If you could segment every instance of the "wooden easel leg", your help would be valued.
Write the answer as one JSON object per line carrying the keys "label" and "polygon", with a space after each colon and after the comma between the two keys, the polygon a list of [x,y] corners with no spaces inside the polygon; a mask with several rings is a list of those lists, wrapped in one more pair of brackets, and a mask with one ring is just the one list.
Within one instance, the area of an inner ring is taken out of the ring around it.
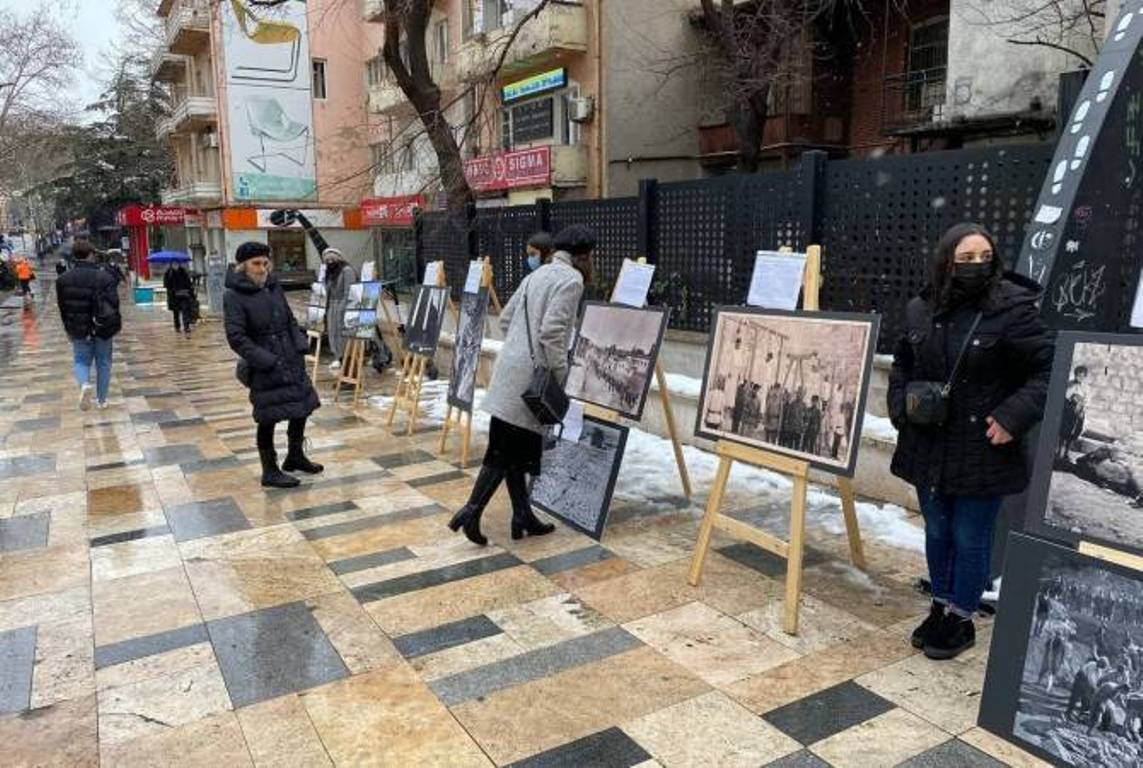
{"label": "wooden easel leg", "polygon": [[402,366],[392,406],[387,419],[387,426],[392,427],[403,394],[407,388],[407,381],[410,374],[410,365],[411,355],[404,355],[402,362]]}
{"label": "wooden easel leg", "polygon": [[[466,469],[469,459],[472,423],[472,413],[468,412],[467,417],[462,428],[462,443],[460,469]],[[463,411],[460,418],[464,419]]]}
{"label": "wooden easel leg", "polygon": [[787,634],[796,635],[798,628],[802,575],[804,540],[807,481],[804,476],[794,477],[791,508],[790,535],[787,564],[786,587],[783,628]]}
{"label": "wooden easel leg", "polygon": [[673,448],[676,462],[685,497],[689,500],[692,496],[692,490],[689,475],[674,418],[667,387],[665,373],[660,363],[656,361],[656,376],[663,410],[669,435]]}
{"label": "wooden easel leg", "polygon": [[440,439],[437,453],[443,455],[445,452],[447,441],[451,426],[451,422],[453,410],[453,406],[449,405],[446,412],[446,416],[442,428],[441,438]]}
{"label": "wooden easel leg", "polygon": [[354,390],[353,405],[354,409],[358,407],[364,390],[364,370],[365,348],[365,342],[359,340],[357,348],[357,356],[355,370],[356,385]]}
{"label": "wooden easel leg", "polygon": [[862,570],[866,570],[866,565],[856,509],[855,495],[853,490],[851,478],[839,477],[838,482],[839,491],[847,533],[851,560],[854,566]]}
{"label": "wooden easel leg", "polygon": [[721,458],[709,499],[706,508],[696,544],[688,579],[689,585],[698,586],[709,547],[716,519],[719,512],[733,462],[731,458],[725,456]]}
{"label": "wooden easel leg", "polygon": [[414,432],[418,417],[420,396],[425,368],[426,357],[419,357],[414,365],[413,386],[411,393],[411,409],[407,431],[406,432],[407,436],[412,436]]}

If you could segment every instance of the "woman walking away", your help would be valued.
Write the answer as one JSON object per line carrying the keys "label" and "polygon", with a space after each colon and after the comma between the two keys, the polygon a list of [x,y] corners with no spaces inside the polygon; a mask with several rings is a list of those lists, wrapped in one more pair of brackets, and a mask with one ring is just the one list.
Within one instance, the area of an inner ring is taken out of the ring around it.
{"label": "woman walking away", "polygon": [[[239,356],[239,378],[249,387],[254,420],[257,424],[257,443],[262,469],[262,486],[288,488],[299,485],[298,479],[282,471],[298,471],[314,474],[323,471],[323,466],[309,460],[304,453],[304,434],[307,416],[320,406],[320,400],[305,370],[304,355],[308,348],[308,339],[297,323],[276,277],[271,274],[270,248],[263,243],[247,242],[239,246],[236,253],[237,264],[226,276],[224,306],[225,327],[228,344]],[[280,470],[274,446],[274,433],[277,422],[288,421],[288,452]]]}
{"label": "woman walking away", "polygon": [[951,659],[975,644],[974,614],[989,580],[993,527],[1003,496],[1021,492],[1029,480],[1021,440],[1042,417],[1053,356],[1053,337],[1038,315],[1039,286],[1029,279],[1003,270],[992,236],[979,225],[966,223],[953,226],[937,244],[930,284],[906,306],[906,332],[896,345],[888,392],[889,415],[899,434],[891,471],[916,487],[926,530],[926,552],[933,597],[929,615],[912,634],[912,643],[932,659]]}
{"label": "woman walking away", "polygon": [[334,248],[327,248],[323,254],[326,266],[327,306],[327,331],[331,348],[334,358],[329,367],[335,370],[340,368],[346,342],[344,322],[351,287],[357,280],[357,274],[353,267],[346,262],[341,252]]}
{"label": "woman walking away", "polygon": [[[507,486],[512,508],[511,538],[550,534],[555,526],[541,522],[533,513],[525,474],[539,476],[545,430],[522,399],[536,365],[548,367],[563,382],[568,374],[568,340],[585,283],[591,279],[591,255],[596,239],[590,228],[575,224],[562,230],[554,240],[555,250],[550,261],[525,278],[500,316],[500,324],[506,335],[482,408],[492,415],[488,446],[468,503],[454,515],[448,525],[454,532],[463,527],[466,536],[477,545],[488,544],[480,529],[480,517],[503,479]],[[528,349],[534,350],[534,365]]]}
{"label": "woman walking away", "polygon": [[192,278],[182,262],[173,262],[164,274],[163,283],[167,293],[167,307],[173,314],[176,333],[182,331],[189,336],[191,330],[194,290]]}

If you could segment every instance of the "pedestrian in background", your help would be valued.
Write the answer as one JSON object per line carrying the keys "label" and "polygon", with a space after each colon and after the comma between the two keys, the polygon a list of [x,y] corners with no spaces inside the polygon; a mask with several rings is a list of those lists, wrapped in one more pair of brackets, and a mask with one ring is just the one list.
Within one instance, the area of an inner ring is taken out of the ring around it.
{"label": "pedestrian in background", "polygon": [[30,262],[23,256],[19,256],[16,261],[15,270],[16,277],[19,282],[21,295],[26,298],[32,296],[31,283],[35,278],[35,273]]}
{"label": "pedestrian in background", "polygon": [[174,327],[177,333],[181,331],[188,335],[191,331],[194,294],[193,280],[182,262],[174,262],[167,269],[163,278],[163,284],[167,294],[167,303],[168,309],[173,315]]}
{"label": "pedestrian in background", "polygon": [[96,373],[95,399],[99,408],[106,408],[109,390],[113,348],[112,339],[120,331],[122,323],[119,311],[119,298],[114,278],[96,263],[94,249],[87,241],[75,243],[72,251],[73,267],[59,277],[56,284],[57,302],[65,330],[72,342],[75,378],[80,387],[79,404],[81,410],[90,409],[93,391],[90,381],[90,372],[94,362]]}
{"label": "pedestrian in background", "polygon": [[540,231],[533,234],[528,240],[526,246],[526,252],[523,264],[523,275],[527,276],[549,262],[554,249],[552,236],[547,231]]}
{"label": "pedestrian in background", "polygon": [[327,311],[326,315],[327,333],[334,358],[329,367],[335,370],[340,368],[346,342],[344,319],[348,304],[350,289],[353,284],[357,282],[357,274],[354,268],[346,262],[341,252],[335,248],[328,248],[323,253],[326,269],[325,279],[327,290]]}
{"label": "pedestrian in background", "polygon": [[[554,238],[554,252],[550,261],[525,278],[500,315],[500,325],[506,336],[481,408],[492,415],[487,450],[468,502],[453,516],[448,525],[454,532],[462,528],[473,543],[486,546],[487,540],[480,530],[480,517],[502,481],[506,483],[512,507],[511,538],[518,539],[525,535],[537,536],[551,533],[555,526],[539,521],[532,509],[526,474],[535,477],[540,474],[545,430],[522,399],[536,366],[547,367],[563,382],[568,374],[568,341],[585,283],[591,282],[595,234],[585,226],[572,224]],[[529,349],[536,355],[534,363]]]}
{"label": "pedestrian in background", "polygon": [[[1053,336],[1041,319],[1037,305],[1039,285],[1028,278],[1004,270],[992,236],[978,224],[964,223],[951,227],[937,245],[928,286],[906,306],[906,332],[896,345],[887,398],[889,415],[899,434],[891,467],[892,473],[915,486],[925,523],[927,560],[933,596],[929,616],[912,632],[912,643],[934,659],[951,659],[975,644],[974,616],[989,580],[994,522],[1004,496],[1021,492],[1029,480],[1021,440],[1042,417],[1053,358]],[[926,394],[944,392],[939,399]]]}
{"label": "pedestrian in background", "polygon": [[[308,349],[308,339],[297,322],[280,285],[271,271],[270,248],[265,243],[245,242],[236,251],[236,266],[228,272],[225,280],[224,323],[228,344],[240,357],[238,378],[249,388],[254,420],[257,424],[257,443],[262,469],[261,484],[266,487],[291,488],[299,485],[299,479],[285,472],[296,471],[315,474],[323,472],[323,466],[308,459],[304,452],[304,433],[308,416],[320,406],[320,401],[305,369],[304,356]],[[288,450],[285,461],[279,469],[274,443],[275,428],[279,421],[288,421]]]}

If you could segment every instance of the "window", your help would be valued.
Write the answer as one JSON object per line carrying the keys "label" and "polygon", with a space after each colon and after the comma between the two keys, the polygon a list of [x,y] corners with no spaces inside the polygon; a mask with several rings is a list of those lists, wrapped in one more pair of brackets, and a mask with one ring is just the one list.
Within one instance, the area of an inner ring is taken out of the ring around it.
{"label": "window", "polygon": [[323,100],[327,98],[325,68],[326,64],[325,60],[319,59],[312,59],[312,95],[314,99]]}
{"label": "window", "polygon": [[937,17],[913,26],[910,31],[908,63],[908,86],[906,94],[906,106],[909,111],[926,111],[945,102],[946,71],[948,59],[948,37],[949,17]]}
{"label": "window", "polygon": [[373,87],[379,86],[385,79],[387,74],[383,56],[379,55],[367,61],[366,68],[367,82],[368,86]]}
{"label": "window", "polygon": [[383,143],[370,144],[371,165],[375,174],[379,174],[385,172],[385,168],[387,149],[387,144]]}
{"label": "window", "polygon": [[464,21],[465,37],[486,33],[498,29],[502,26],[505,14],[510,13],[511,5],[511,0],[464,0]]}
{"label": "window", "polygon": [[448,20],[446,19],[435,23],[433,32],[434,50],[433,60],[440,64],[447,64],[449,59],[448,51],[449,45],[449,37]]}

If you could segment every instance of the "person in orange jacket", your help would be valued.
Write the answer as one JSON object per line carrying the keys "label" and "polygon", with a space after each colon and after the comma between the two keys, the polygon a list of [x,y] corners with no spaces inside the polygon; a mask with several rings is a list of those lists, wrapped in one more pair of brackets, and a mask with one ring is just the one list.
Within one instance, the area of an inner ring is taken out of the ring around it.
{"label": "person in orange jacket", "polygon": [[34,271],[26,258],[21,257],[16,263],[15,269],[17,280],[19,281],[21,294],[26,297],[31,295],[31,282],[35,277]]}

